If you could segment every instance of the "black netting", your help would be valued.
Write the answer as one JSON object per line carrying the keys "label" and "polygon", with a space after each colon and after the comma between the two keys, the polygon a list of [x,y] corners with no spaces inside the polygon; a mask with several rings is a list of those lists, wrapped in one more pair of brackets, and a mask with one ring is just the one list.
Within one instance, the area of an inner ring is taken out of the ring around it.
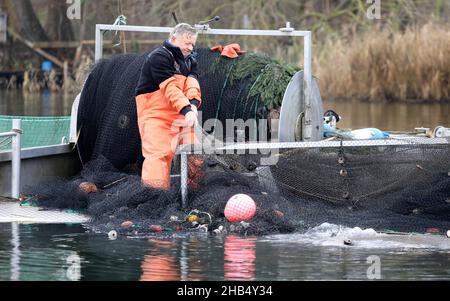
{"label": "black netting", "polygon": [[[311,227],[327,222],[350,226],[369,227],[379,230],[387,230],[423,233],[432,228],[438,228],[442,232],[450,228],[450,148],[448,144],[440,145],[411,144],[411,145],[372,147],[314,148],[306,149],[282,149],[272,154],[277,158],[277,163],[266,168],[266,172],[260,172],[261,155],[226,155],[218,156],[216,168],[223,168],[227,173],[254,174],[248,178],[254,178],[255,183],[260,184],[261,193],[266,192],[275,203],[279,205],[281,199],[290,205],[288,212],[293,212],[289,224]],[[250,172],[256,168],[257,172]]]}
{"label": "black netting", "polygon": [[[381,231],[393,231],[425,233],[431,229],[442,233],[450,228],[450,163],[448,159],[450,152],[448,145],[412,145],[408,146],[361,147],[298,149],[280,149],[276,164],[268,166],[261,165],[261,159],[268,157],[256,154],[222,155],[191,155],[202,163],[200,168],[190,168],[190,179],[196,178],[199,185],[190,191],[187,208],[181,209],[180,184],[175,182],[169,192],[142,187],[139,176],[124,173],[114,168],[103,156],[86,165],[80,176],[70,181],[64,180],[54,181],[26,191],[42,206],[78,209],[84,211],[93,218],[89,225],[95,230],[105,232],[113,230],[130,235],[147,234],[161,231],[170,234],[176,231],[207,231],[186,220],[193,209],[195,214],[204,219],[202,223],[211,231],[223,226],[226,231],[251,234],[283,233],[305,230],[325,222],[354,227],[372,228]],[[257,206],[256,216],[246,224],[231,224],[224,217],[224,208],[229,198],[242,192],[253,198]],[[79,184],[88,181],[98,186],[98,191],[89,193],[81,191]],[[134,226],[128,227],[121,226],[124,221],[131,221]]]}
{"label": "black netting", "polygon": [[[233,77],[233,73],[242,60],[242,56],[235,59],[230,59],[222,56],[216,52],[212,52],[207,49],[199,49],[199,65],[202,71],[199,81],[201,86],[203,99],[202,112],[203,121],[210,119],[217,119],[225,128],[227,119],[235,120],[240,119],[244,120],[253,119],[257,121],[263,118],[267,118],[267,110],[259,95],[252,96],[252,88],[254,85],[257,77],[251,76],[245,77],[244,80],[237,80]],[[219,137],[227,138],[226,134],[235,136],[235,133],[226,133],[224,128]]]}
{"label": "black netting", "polygon": [[[115,229],[119,234],[136,235],[143,235],[162,231],[167,234],[180,231],[185,232],[207,231],[201,225],[207,225],[207,230],[211,231],[223,226],[227,232],[234,232],[252,234],[259,234],[279,232],[293,232],[300,221],[295,221],[295,206],[284,198],[261,194],[262,190],[254,178],[225,171],[208,171],[201,177],[199,189],[191,195],[188,208],[182,209],[179,184],[173,184],[171,191],[162,191],[142,186],[139,176],[124,173],[117,170],[102,156],[86,164],[81,175],[71,180],[52,180],[46,183],[42,183],[38,186],[25,189],[26,194],[34,197],[30,199],[37,205],[46,207],[64,209],[69,208],[78,210],[89,215],[92,219],[88,225],[93,231],[108,232]],[[258,206],[257,215],[246,225],[233,225],[226,220],[223,213],[226,202],[232,196],[239,193],[246,193],[254,199]],[[197,215],[201,218],[206,218],[208,213],[208,219],[198,225],[185,221],[193,210],[198,211]],[[80,184],[87,181],[93,184],[98,188],[95,192],[82,191]],[[283,218],[277,217],[276,209],[284,214]],[[121,224],[130,220],[133,224],[129,227]]]}
{"label": "black netting", "polygon": [[[27,188],[25,192],[40,206],[82,210],[92,217],[89,228],[104,232],[112,230],[131,235],[159,232],[170,233],[177,231],[212,231],[224,226],[223,231],[252,234],[281,233],[304,230],[326,222],[350,226],[369,227],[379,230],[390,230],[410,232],[445,231],[450,228],[450,149],[448,144],[434,145],[412,143],[408,145],[396,146],[282,149],[272,154],[276,164],[265,166],[260,162],[265,156],[256,154],[224,155],[190,155],[189,177],[190,191],[187,208],[181,208],[180,180],[174,176],[171,191],[160,191],[142,186],[139,177],[141,155],[139,134],[137,126],[134,90],[145,55],[130,54],[101,61],[95,66],[86,83],[81,96],[78,117],[79,140],[78,149],[84,164],[83,172],[72,180],[60,179]],[[200,79],[203,98],[203,121],[215,117],[225,125],[227,119],[258,119],[267,117],[267,109],[261,95],[251,92],[260,75],[251,73],[237,80],[233,72],[241,71],[242,58],[231,60],[204,49],[199,49]],[[252,197],[257,205],[256,216],[248,223],[231,224],[224,218],[224,207],[229,198],[237,193],[244,193]]]}
{"label": "black netting", "polygon": [[[118,168],[127,167],[138,170],[142,162],[140,137],[137,125],[137,118],[134,91],[139,79],[140,69],[148,53],[139,55],[135,54],[122,55],[103,60],[96,64],[86,82],[81,95],[78,113],[77,127],[80,132],[78,143],[78,150],[83,163],[102,155]],[[245,75],[239,80],[232,76],[234,68],[240,64],[243,56],[236,59],[229,59],[205,48],[199,48],[198,53],[200,74],[199,79],[202,92],[203,103],[201,109],[203,122],[215,118],[225,126],[228,119],[258,120],[262,118],[267,118],[267,111],[259,93],[255,95],[254,85],[258,78],[255,74]],[[219,137],[226,138],[224,129]],[[247,130],[246,137],[250,136]]]}
{"label": "black netting", "polygon": [[137,118],[134,94],[134,89],[139,78],[140,67],[146,55],[131,54],[116,57],[112,59],[100,61],[93,69],[85,84],[81,95],[78,113],[77,126],[80,133],[77,145],[83,163],[102,155],[109,159],[117,168],[122,168],[128,165],[138,162],[141,155],[140,146],[140,138],[137,123]]}

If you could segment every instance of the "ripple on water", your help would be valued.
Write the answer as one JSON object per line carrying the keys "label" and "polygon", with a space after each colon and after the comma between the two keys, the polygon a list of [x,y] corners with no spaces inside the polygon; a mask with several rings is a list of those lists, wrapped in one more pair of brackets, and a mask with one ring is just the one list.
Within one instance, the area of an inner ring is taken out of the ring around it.
{"label": "ripple on water", "polygon": [[[277,235],[270,235],[263,238],[263,240],[275,243],[295,243],[318,246],[333,247],[345,247],[375,249],[426,249],[450,251],[450,239],[443,235],[417,234],[389,234],[377,232],[373,229],[362,229],[358,227],[351,228],[333,224],[325,223],[310,229],[304,233],[300,233]],[[351,242],[347,245],[343,241]]]}

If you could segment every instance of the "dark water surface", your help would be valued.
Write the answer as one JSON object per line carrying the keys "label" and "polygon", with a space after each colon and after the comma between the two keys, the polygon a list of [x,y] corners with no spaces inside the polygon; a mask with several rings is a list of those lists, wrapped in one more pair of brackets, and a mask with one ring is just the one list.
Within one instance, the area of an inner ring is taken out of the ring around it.
{"label": "dark water surface", "polygon": [[[336,225],[324,225],[304,234],[277,235],[262,237],[252,237],[192,235],[167,238],[132,238],[120,237],[116,240],[110,240],[106,235],[89,233],[80,225],[44,225],[0,223],[0,280],[323,280],[366,280],[370,278],[393,280],[450,279],[450,239],[442,236],[425,235],[420,237],[383,235],[371,230],[343,228]],[[385,130],[412,130],[416,127],[435,127],[439,125],[450,127],[450,104],[385,104],[349,101],[345,102],[325,102],[324,109],[335,109],[343,118],[340,127],[356,128],[375,127]],[[50,116],[70,115],[74,95],[53,94],[48,92],[25,94],[20,91],[0,91],[0,114],[9,115]],[[345,239],[351,239],[353,246],[343,245]]]}
{"label": "dark water surface", "polygon": [[[196,235],[167,238],[132,238],[120,237],[115,240],[108,239],[107,235],[87,233],[81,225],[9,224],[0,224],[0,280],[212,280],[348,280],[366,280],[375,275],[373,265],[379,262],[379,279],[396,280],[450,279],[450,239],[442,236],[423,236],[418,238],[385,236],[370,230],[352,229],[325,224],[305,234],[296,234],[255,237]],[[344,238],[350,238],[355,245],[347,246],[342,243]]]}

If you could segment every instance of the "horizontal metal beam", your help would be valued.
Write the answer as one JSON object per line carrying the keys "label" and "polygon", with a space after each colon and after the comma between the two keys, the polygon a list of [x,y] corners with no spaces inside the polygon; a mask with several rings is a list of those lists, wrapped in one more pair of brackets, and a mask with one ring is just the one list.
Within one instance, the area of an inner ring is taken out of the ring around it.
{"label": "horizontal metal beam", "polygon": [[[240,150],[269,149],[291,149],[314,148],[325,148],[348,147],[392,146],[411,145],[450,145],[450,139],[444,138],[433,138],[411,137],[406,138],[375,140],[356,140],[334,141],[328,141],[324,140],[320,141],[302,142],[265,142],[243,143],[224,144],[223,147],[218,147],[214,149],[213,153],[220,153],[225,151]],[[187,153],[203,153],[201,145],[199,144],[192,149],[192,145],[180,145],[176,153],[186,152]],[[208,145],[206,153],[211,153],[212,151]]]}
{"label": "horizontal metal beam", "polygon": [[267,149],[300,148],[333,148],[342,146],[345,147],[358,147],[381,146],[419,145],[441,145],[445,144],[450,145],[450,141],[448,139],[440,138],[410,138],[408,139],[394,139],[372,140],[359,140],[337,141],[323,141],[301,142],[270,143],[250,143],[226,145],[223,147],[217,148],[217,151],[226,150],[262,149]]}
{"label": "horizontal metal beam", "polygon": [[[27,159],[40,157],[47,156],[69,153],[73,151],[73,146],[70,144],[64,144],[60,145],[47,146],[39,147],[25,148],[21,150],[21,159]],[[0,152],[0,162],[11,161],[12,157],[11,151],[4,152]]]}
{"label": "horizontal metal beam", "polygon": [[15,136],[19,133],[15,132],[2,132],[4,133],[0,133],[0,137],[10,137]]}
{"label": "horizontal metal beam", "polygon": [[[306,36],[310,34],[310,31],[292,31],[270,30],[250,30],[228,29],[206,29],[198,31],[202,34],[223,35],[232,35],[255,36]],[[96,26],[97,30],[106,31],[106,30],[113,31],[124,31],[143,32],[166,33],[170,33],[174,27],[158,27],[140,26],[118,25],[97,24]]]}
{"label": "horizontal metal beam", "polygon": [[121,31],[142,32],[148,32],[165,33],[169,33],[171,32],[173,28],[167,27],[157,27],[139,26],[119,25],[97,24],[96,27],[97,30],[106,31]]}

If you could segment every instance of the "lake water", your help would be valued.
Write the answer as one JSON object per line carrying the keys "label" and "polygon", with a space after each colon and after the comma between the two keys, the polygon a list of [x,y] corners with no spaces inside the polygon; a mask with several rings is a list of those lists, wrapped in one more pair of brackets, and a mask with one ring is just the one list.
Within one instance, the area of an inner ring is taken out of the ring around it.
{"label": "lake water", "polygon": [[[371,229],[348,228],[327,224],[315,228],[306,233],[252,237],[195,235],[166,238],[159,237],[135,238],[120,237],[112,241],[106,235],[90,233],[83,226],[74,224],[62,224],[58,225],[5,223],[0,225],[0,280],[309,280],[363,280],[372,279],[395,280],[416,280],[429,279],[450,280],[450,239],[443,236],[430,235],[414,236],[396,236],[377,233]],[[339,126],[348,128],[376,127],[386,130],[412,130],[416,127],[433,127],[440,125],[450,127],[450,104],[384,104],[347,101],[343,102],[325,102],[324,109],[333,109],[344,118]],[[18,91],[0,91],[0,114],[36,116],[69,115],[74,95],[64,96],[60,94],[43,93],[26,95]],[[352,240],[352,245],[345,245],[344,240]]]}
{"label": "lake water", "polygon": [[[342,121],[338,125],[338,127],[345,128],[354,128],[375,127],[384,130],[407,131],[412,131],[417,127],[424,127],[433,128],[439,125],[447,127],[450,127],[450,103],[419,104],[399,103],[382,103],[364,102],[355,100],[335,102],[324,101],[324,110],[333,109],[342,117]],[[72,102],[76,96],[72,94],[56,93],[52,93],[45,91],[38,93],[25,93],[16,90],[12,91],[0,90],[0,115],[52,116],[68,116],[71,112]]]}
{"label": "lake water", "polygon": [[[326,224],[311,230],[307,233],[258,237],[250,237],[198,235],[167,238],[156,237],[143,239],[121,237],[111,241],[106,235],[87,233],[81,225],[9,224],[0,224],[0,280],[149,280],[188,281],[205,280],[287,280],[364,280],[371,279],[394,280],[410,280],[417,279],[450,280],[450,239],[442,236],[427,235],[421,236],[396,236],[379,234],[371,230],[352,229]],[[343,239],[351,239],[353,246],[343,245]]]}
{"label": "lake water", "polygon": [[33,116],[69,116],[71,112],[71,107],[76,95],[60,93],[52,93],[46,90],[41,92],[31,93],[25,93],[20,90],[0,90],[0,115],[10,115]]}

